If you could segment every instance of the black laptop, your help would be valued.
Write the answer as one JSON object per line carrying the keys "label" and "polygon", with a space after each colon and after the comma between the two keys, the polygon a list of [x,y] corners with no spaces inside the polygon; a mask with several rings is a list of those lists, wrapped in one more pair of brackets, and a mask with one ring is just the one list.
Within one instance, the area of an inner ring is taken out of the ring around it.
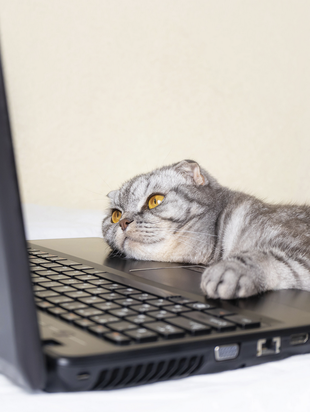
{"label": "black laptop", "polygon": [[114,389],[207,373],[235,369],[285,358],[292,355],[310,352],[310,293],[294,290],[272,292],[256,297],[233,301],[213,301],[204,299],[199,287],[203,266],[134,261],[107,254],[104,239],[96,238],[30,241],[27,246],[25,238],[2,70],[0,65],[0,371],[20,386],[30,389],[41,389],[51,392]]}

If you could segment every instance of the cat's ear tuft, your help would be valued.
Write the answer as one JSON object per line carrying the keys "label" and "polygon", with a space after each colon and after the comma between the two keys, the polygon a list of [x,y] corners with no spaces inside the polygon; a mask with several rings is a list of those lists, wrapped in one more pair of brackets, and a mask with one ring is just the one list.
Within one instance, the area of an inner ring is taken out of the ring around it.
{"label": "cat's ear tuft", "polygon": [[197,186],[202,185],[206,185],[208,184],[208,180],[206,176],[202,174],[200,167],[198,163],[192,160],[183,160],[175,165],[176,169],[182,173],[192,178],[194,182]]}
{"label": "cat's ear tuft", "polygon": [[118,190],[112,190],[114,191],[110,191],[107,195],[108,198],[112,200],[115,200],[116,192],[117,194]]}

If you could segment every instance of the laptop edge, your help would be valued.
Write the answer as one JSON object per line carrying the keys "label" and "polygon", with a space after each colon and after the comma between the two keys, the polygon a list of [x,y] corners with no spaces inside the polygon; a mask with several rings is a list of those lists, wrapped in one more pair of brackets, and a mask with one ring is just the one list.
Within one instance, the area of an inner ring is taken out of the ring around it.
{"label": "laptop edge", "polygon": [[29,389],[36,389],[43,388],[45,380],[45,369],[39,333],[30,275],[23,222],[21,209],[9,120],[8,110],[6,102],[1,60],[0,55],[0,212],[0,327],[0,371],[19,385]]}

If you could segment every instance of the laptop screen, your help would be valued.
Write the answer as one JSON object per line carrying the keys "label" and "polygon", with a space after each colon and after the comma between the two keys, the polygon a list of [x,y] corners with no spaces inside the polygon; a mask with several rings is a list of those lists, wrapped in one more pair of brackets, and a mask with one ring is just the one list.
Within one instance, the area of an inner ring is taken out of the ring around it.
{"label": "laptop screen", "polygon": [[44,387],[45,375],[41,346],[28,264],[28,259],[16,172],[9,118],[2,67],[1,56],[0,58],[0,370],[18,384],[27,388],[36,389]]}

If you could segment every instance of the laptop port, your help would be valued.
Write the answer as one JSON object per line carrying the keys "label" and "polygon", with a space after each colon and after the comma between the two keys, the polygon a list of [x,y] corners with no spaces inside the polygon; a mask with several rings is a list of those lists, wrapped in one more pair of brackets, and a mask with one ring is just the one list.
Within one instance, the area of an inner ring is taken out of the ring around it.
{"label": "laptop port", "polygon": [[273,337],[275,338],[260,339],[257,343],[257,357],[271,355],[280,353],[281,343],[281,338],[279,337]]}
{"label": "laptop port", "polygon": [[226,345],[216,346],[214,349],[214,353],[216,361],[221,361],[236,359],[239,353],[239,345],[237,344],[230,344]]}
{"label": "laptop port", "polygon": [[294,345],[300,345],[304,344],[308,341],[309,337],[308,333],[302,333],[298,334],[294,334],[290,336],[290,345],[296,346]]}

